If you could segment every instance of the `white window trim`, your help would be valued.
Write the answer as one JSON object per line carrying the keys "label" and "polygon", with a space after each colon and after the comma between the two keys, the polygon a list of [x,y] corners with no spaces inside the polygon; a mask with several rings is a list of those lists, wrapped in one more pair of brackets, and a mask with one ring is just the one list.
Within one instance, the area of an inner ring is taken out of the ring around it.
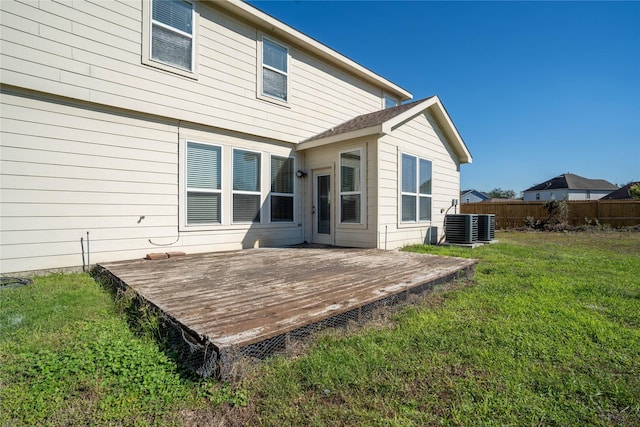
{"label": "white window trim", "polygon": [[[338,206],[338,224],[342,226],[359,226],[364,224],[365,201],[364,194],[364,184],[365,166],[364,149],[361,147],[357,148],[347,149],[338,152],[338,178],[337,185],[338,191],[336,192],[338,198],[337,202]],[[354,191],[342,192],[342,169],[341,158],[342,154],[353,152],[358,151],[360,155],[360,166],[361,170],[360,177],[360,191]],[[351,222],[342,222],[342,195],[360,195],[360,217],[359,222],[355,223]]]}
{"label": "white window trim", "polygon": [[[264,220],[264,202],[263,198],[264,176],[264,153],[261,151],[248,149],[235,146],[231,148],[231,161],[230,165],[231,171],[231,195],[230,200],[231,224],[241,224],[246,225],[255,224],[263,224]],[[260,172],[259,176],[260,180],[260,191],[256,192],[255,191],[237,190],[233,190],[234,172],[233,168],[236,151],[244,151],[259,154],[260,156]],[[235,194],[255,195],[259,195],[260,205],[259,210],[260,218],[260,222],[242,221],[235,221],[233,217],[233,199]]]}
{"label": "white window trim", "polygon": [[[399,224],[408,225],[414,225],[432,223],[433,221],[433,160],[406,152],[399,152],[399,166],[398,170],[400,194],[398,202],[398,214]],[[415,159],[416,165],[416,193],[402,191],[402,167],[403,155],[411,156]],[[420,193],[419,179],[420,173],[420,160],[430,161],[431,165],[432,194],[426,194]],[[416,219],[411,221],[404,221],[402,218],[402,195],[412,196],[416,198]],[[420,220],[420,197],[429,197],[431,200],[431,205],[430,220]]]}
{"label": "white window trim", "polygon": [[[193,34],[189,34],[160,22],[157,22],[152,19],[152,4],[153,0],[145,0],[143,4],[142,59],[143,64],[169,72],[194,79],[198,78],[197,62],[198,54],[198,39],[199,17],[195,3],[190,0],[183,0],[192,5],[192,20]],[[152,33],[152,27],[154,23],[177,33],[192,37],[192,59],[191,70],[186,70],[177,66],[160,61],[151,57]]]}
{"label": "white window trim", "polygon": [[[296,221],[296,193],[297,187],[296,178],[296,160],[295,156],[280,155],[272,153],[270,153],[269,158],[269,177],[271,180],[271,161],[273,157],[286,158],[293,159],[293,193],[281,193],[269,191],[269,224],[279,225],[280,224],[294,224]],[[293,204],[292,221],[272,221],[271,214],[271,196],[282,196],[291,197],[293,200]],[[270,189],[270,183],[269,186]]]}
{"label": "white window trim", "polygon": [[[256,74],[257,78],[257,98],[286,107],[290,107],[291,93],[291,58],[289,46],[273,38],[260,33],[259,32],[257,40],[257,70]],[[286,82],[287,86],[286,90],[288,99],[284,100],[264,93],[263,88],[263,66],[273,71],[286,76],[287,77]],[[263,63],[263,40],[266,39],[273,43],[287,50],[287,72],[283,73],[282,71],[269,66]]]}
{"label": "white window trim", "polygon": [[383,92],[381,100],[381,105],[382,109],[391,108],[386,106],[386,99],[388,98],[394,100],[396,104],[395,106],[396,106],[400,105],[400,101],[395,97],[387,93]]}
{"label": "white window trim", "polygon": [[[182,219],[179,223],[187,230],[201,230],[205,229],[218,228],[225,224],[225,208],[224,185],[225,173],[224,148],[222,145],[199,141],[192,139],[185,139],[181,152],[184,160],[180,162],[181,173],[180,174],[183,183],[181,186],[184,192],[181,198],[182,202],[180,209]],[[220,190],[212,190],[194,189],[190,190],[187,184],[188,165],[187,164],[187,152],[189,143],[199,144],[212,146],[220,148]],[[195,223],[189,224],[187,216],[187,200],[189,191],[212,193],[216,193],[220,194],[220,202],[221,206],[220,219],[220,223]]]}

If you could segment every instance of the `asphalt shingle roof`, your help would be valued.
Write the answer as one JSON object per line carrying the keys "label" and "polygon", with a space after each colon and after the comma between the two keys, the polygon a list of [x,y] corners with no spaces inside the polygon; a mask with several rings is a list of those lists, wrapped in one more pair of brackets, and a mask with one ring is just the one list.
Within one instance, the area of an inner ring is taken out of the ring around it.
{"label": "asphalt shingle roof", "polygon": [[306,142],[342,134],[349,132],[367,128],[372,126],[379,125],[403,113],[416,105],[425,101],[433,97],[429,97],[408,103],[367,114],[361,115],[311,137],[302,142]]}
{"label": "asphalt shingle roof", "polygon": [[601,199],[610,200],[614,199],[617,200],[631,199],[630,190],[631,186],[638,184],[640,184],[640,182],[632,182],[610,193]]}
{"label": "asphalt shingle roof", "polygon": [[588,179],[574,174],[566,173],[534,186],[524,191],[535,191],[557,189],[584,190],[608,190],[612,191],[617,189],[618,187],[608,181],[601,179]]}

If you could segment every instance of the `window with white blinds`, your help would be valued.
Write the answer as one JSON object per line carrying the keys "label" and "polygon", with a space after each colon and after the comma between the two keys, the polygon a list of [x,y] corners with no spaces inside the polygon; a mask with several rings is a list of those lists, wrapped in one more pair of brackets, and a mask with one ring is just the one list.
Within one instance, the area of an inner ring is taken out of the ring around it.
{"label": "window with white blinds", "polygon": [[287,102],[288,98],[288,49],[266,38],[262,38],[262,94]]}
{"label": "window with white blinds", "polygon": [[361,150],[340,153],[340,215],[341,223],[362,223],[361,215],[362,211],[361,203],[362,197],[362,159]]}
{"label": "window with white blinds", "polygon": [[401,222],[408,222],[430,221],[432,208],[432,165],[431,161],[406,154],[402,154],[401,187]]}
{"label": "window with white blinds", "polygon": [[271,183],[270,206],[271,222],[294,222],[294,159],[289,157],[271,156]]}
{"label": "window with white blinds", "polygon": [[151,39],[151,59],[189,71],[193,71],[194,41],[194,19],[193,4],[183,0],[152,0]]}
{"label": "window with white blinds", "polygon": [[261,170],[261,153],[238,149],[233,149],[233,222],[248,222],[259,223],[261,220],[261,184],[260,180]]}
{"label": "window with white blinds", "polygon": [[212,145],[192,142],[187,142],[186,167],[186,175],[187,197],[186,210],[187,224],[221,224],[221,147]]}

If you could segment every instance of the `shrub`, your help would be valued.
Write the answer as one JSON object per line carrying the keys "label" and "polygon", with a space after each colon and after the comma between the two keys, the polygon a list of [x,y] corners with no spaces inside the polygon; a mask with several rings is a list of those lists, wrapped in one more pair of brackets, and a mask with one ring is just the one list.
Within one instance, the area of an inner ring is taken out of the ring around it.
{"label": "shrub", "polygon": [[569,229],[569,207],[567,201],[560,201],[552,200],[544,203],[544,207],[547,212],[547,219],[537,219],[531,216],[527,217],[524,222],[525,227],[536,230],[559,231],[563,231]]}
{"label": "shrub", "polygon": [[548,214],[548,216],[544,224],[544,228],[548,230],[557,231],[566,230],[569,226],[568,217],[569,219],[569,207],[567,202],[563,200],[563,201],[552,200],[544,203],[544,207]]}

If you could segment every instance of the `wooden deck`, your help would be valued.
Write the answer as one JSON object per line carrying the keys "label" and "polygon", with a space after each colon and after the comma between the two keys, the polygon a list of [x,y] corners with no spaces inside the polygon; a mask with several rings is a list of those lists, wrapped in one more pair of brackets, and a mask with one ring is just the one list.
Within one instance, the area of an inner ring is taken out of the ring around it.
{"label": "wooden deck", "polygon": [[[198,254],[153,261],[141,260],[105,263],[98,266],[99,275],[135,291],[138,295],[160,310],[200,345],[214,346],[220,364],[231,350],[253,349],[255,354],[261,357],[268,354],[276,337],[289,339],[289,335],[311,325],[332,326],[331,319],[345,318],[359,320],[363,310],[382,301],[396,300],[410,293],[417,293],[431,288],[434,284],[451,280],[465,274],[473,274],[477,260],[370,249],[300,247],[296,248],[260,248],[233,252]],[[228,368],[218,366],[218,374]]]}

